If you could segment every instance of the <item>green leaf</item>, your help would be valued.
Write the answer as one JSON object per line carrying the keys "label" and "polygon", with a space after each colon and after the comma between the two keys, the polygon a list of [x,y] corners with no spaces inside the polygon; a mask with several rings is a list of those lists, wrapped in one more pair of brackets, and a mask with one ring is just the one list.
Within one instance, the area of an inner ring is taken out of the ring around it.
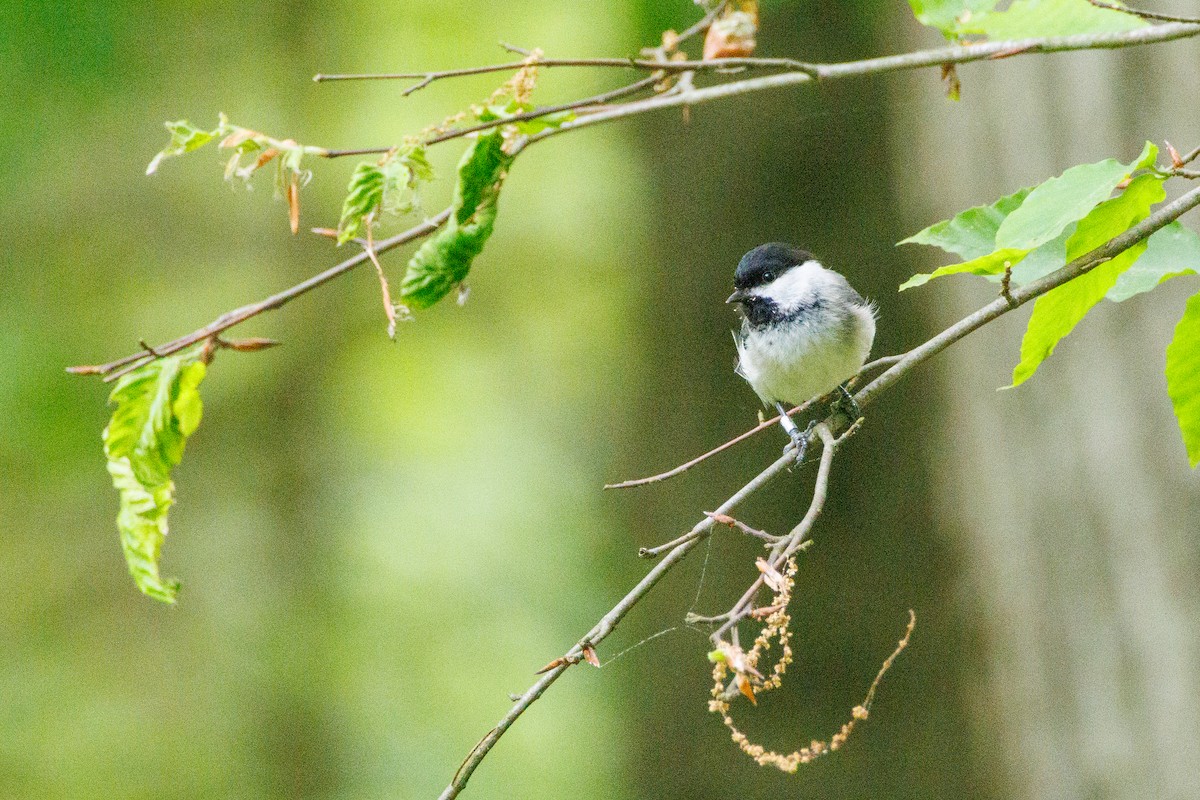
{"label": "green leaf", "polygon": [[998,200],[991,205],[974,207],[958,214],[952,218],[935,224],[903,240],[899,244],[915,243],[936,246],[970,261],[992,253],[995,249],[996,234],[1003,220],[1022,204],[1031,189],[1026,188]]}
{"label": "green leaf", "polygon": [[1149,291],[1168,279],[1182,275],[1195,274],[1200,270],[1200,236],[1176,220],[1149,236],[1147,249],[1129,269],[1122,273],[1114,286],[1105,296],[1109,301],[1120,302],[1138,294]]}
{"label": "green leaf", "polygon": [[1167,386],[1188,455],[1190,465],[1193,469],[1200,465],[1200,292],[1189,299],[1182,317],[1175,328],[1174,336],[1166,351],[1166,373]]}
{"label": "green leaf", "polygon": [[103,436],[108,471],[120,496],[120,508],[117,519],[121,542],[131,574],[139,588],[147,595],[166,602],[173,602],[178,583],[160,579],[158,564],[162,543],[167,531],[167,511],[172,503],[174,490],[169,471],[181,461],[186,440],[198,427],[203,412],[198,387],[205,375],[206,367],[194,353],[155,359],[121,378],[109,397],[116,408]]}
{"label": "green leaf", "polygon": [[1146,26],[1146,21],[1132,14],[1097,7],[1085,0],[1015,0],[1005,11],[988,10],[983,13],[973,14],[955,27],[954,32],[959,35],[983,35],[993,40],[1003,40],[1058,36],[1092,33],[1123,32]]}
{"label": "green leaf", "polygon": [[921,286],[934,278],[955,274],[967,273],[979,275],[989,275],[1002,274],[1008,266],[1013,266],[1020,262],[1029,251],[1015,248],[1009,248],[996,251],[969,261],[942,267],[931,273],[915,275],[899,287],[900,291]]}
{"label": "green leaf", "polygon": [[959,18],[971,18],[976,14],[989,12],[996,4],[998,0],[908,0],[915,16],[922,24],[939,29],[948,38],[955,38]]}
{"label": "green leaf", "polygon": [[451,218],[445,227],[420,247],[410,261],[401,284],[401,296],[406,304],[415,309],[426,308],[441,299],[466,278],[473,260],[482,250],[493,229],[501,185],[514,158],[503,150],[504,139],[498,129],[477,137],[464,154],[459,164]]}
{"label": "green leaf", "polygon": [[154,174],[163,160],[169,157],[178,156],[191,152],[205,145],[221,133],[221,127],[211,132],[202,130],[195,127],[185,120],[166,122],[165,126],[170,134],[170,140],[167,146],[155,156],[147,167],[146,175]]}
{"label": "green leaf", "polygon": [[[1020,385],[1034,374],[1041,363],[1053,353],[1057,343],[1071,332],[1093,306],[1100,301],[1113,286],[1121,273],[1130,267],[1147,247],[1145,239],[1102,264],[1037,299],[1021,345],[1021,360],[1014,370],[1012,387]],[[1070,261],[1092,251],[1148,216],[1152,205],[1164,199],[1163,177],[1153,174],[1145,174],[1133,180],[1120,195],[1100,204],[1081,221],[1067,243],[1065,258]]]}
{"label": "green leaf", "polygon": [[338,228],[338,245],[342,244],[364,233],[368,225],[377,222],[382,212],[395,213],[408,213],[416,206],[416,189],[419,182],[432,180],[433,170],[427,159],[424,146],[412,146],[392,153],[377,163],[360,163],[356,168],[349,183]]}
{"label": "green leaf", "polygon": [[1123,164],[1113,159],[1072,167],[1059,176],[1048,180],[1033,189],[1018,208],[1008,215],[997,231],[996,248],[1017,248],[1029,250],[1054,239],[1072,222],[1082,219],[1099,203],[1107,198],[1122,180],[1137,169],[1152,165],[1157,154],[1157,147],[1148,141],[1139,159],[1131,164]]}

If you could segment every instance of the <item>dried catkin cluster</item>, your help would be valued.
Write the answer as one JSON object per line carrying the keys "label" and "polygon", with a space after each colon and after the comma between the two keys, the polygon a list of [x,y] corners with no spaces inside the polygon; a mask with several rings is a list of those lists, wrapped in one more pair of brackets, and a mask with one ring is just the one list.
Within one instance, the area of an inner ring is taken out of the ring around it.
{"label": "dried catkin cluster", "polygon": [[[907,628],[892,654],[885,660],[871,685],[863,702],[851,710],[851,717],[828,742],[817,740],[788,754],[780,754],[752,741],[737,726],[730,714],[730,695],[725,686],[731,670],[734,674],[733,680],[739,691],[757,705],[755,695],[779,687],[788,666],[792,661],[788,608],[797,568],[794,559],[789,559],[782,574],[776,573],[779,579],[764,625],[750,650],[743,652],[736,645],[722,643],[711,657],[714,662],[709,711],[720,714],[734,742],[744,752],[762,766],[773,766],[785,772],[794,773],[798,767],[839,748],[847,741],[857,722],[867,720],[874,695],[884,675],[907,645],[916,622],[915,614],[911,609]],[[757,668],[758,660],[770,649],[772,640],[778,640],[781,654],[766,677]]]}

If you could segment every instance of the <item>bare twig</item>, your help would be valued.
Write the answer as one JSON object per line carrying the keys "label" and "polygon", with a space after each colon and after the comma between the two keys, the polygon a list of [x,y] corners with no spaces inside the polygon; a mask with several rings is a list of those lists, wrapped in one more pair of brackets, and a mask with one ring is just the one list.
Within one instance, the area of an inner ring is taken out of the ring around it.
{"label": "bare twig", "polygon": [[751,527],[733,517],[723,514],[717,514],[714,512],[703,512],[708,516],[712,517],[716,522],[732,527],[752,537],[758,538],[771,544],[777,544],[783,537],[773,535]]}
{"label": "bare twig", "polygon": [[[657,483],[679,475],[706,460],[772,427],[781,417],[777,415],[768,419],[751,429],[731,439],[703,454],[668,471],[644,478],[629,480],[617,483],[604,485],[603,489],[625,489]],[[876,370],[896,364],[904,357],[904,353],[880,358],[866,364],[847,382],[852,385],[865,375]],[[831,395],[825,395],[810,400],[788,411],[788,415],[793,417],[801,414],[829,399]]]}
{"label": "bare twig", "polygon": [[[734,71],[758,69],[800,71],[819,77],[816,66],[798,60],[785,58],[729,58],[706,60],[661,61],[652,59],[599,57],[601,58],[542,58],[537,61],[537,67],[614,68],[660,72]],[[419,81],[403,90],[403,95],[407,96],[439,80],[517,70],[527,65],[525,61],[504,63],[438,71],[386,73],[319,74],[314,76],[314,82],[389,80],[415,80]]]}
{"label": "bare twig", "polygon": [[1165,14],[1143,10],[1107,2],[1103,0],[1087,0],[1092,5],[1098,8],[1122,12],[1150,20],[1169,22],[1200,24],[1200,18]]}
{"label": "bare twig", "polygon": [[[715,448],[689,461],[663,473],[644,478],[629,480],[613,484],[606,484],[603,489],[621,489],[642,486],[662,481],[681,474],[711,457],[771,427],[782,418],[778,415],[764,421],[753,428],[729,440]],[[788,411],[788,416],[795,416],[803,413],[813,407],[821,398],[814,398]]]}

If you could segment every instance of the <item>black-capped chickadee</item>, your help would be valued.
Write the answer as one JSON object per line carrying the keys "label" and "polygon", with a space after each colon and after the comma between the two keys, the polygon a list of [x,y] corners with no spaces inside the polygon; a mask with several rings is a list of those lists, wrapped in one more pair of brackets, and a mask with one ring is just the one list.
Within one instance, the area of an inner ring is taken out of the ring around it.
{"label": "black-capped chickadee", "polygon": [[739,304],[744,319],[740,336],[734,334],[739,358],[737,372],[747,380],[764,404],[776,408],[801,460],[812,427],[802,433],[788,415],[783,404],[795,406],[839,388],[863,367],[871,348],[876,328],[874,307],[856,292],[842,275],[823,267],[809,252],[784,243],[767,243],[748,252],[739,263],[734,276],[735,290],[725,302]]}

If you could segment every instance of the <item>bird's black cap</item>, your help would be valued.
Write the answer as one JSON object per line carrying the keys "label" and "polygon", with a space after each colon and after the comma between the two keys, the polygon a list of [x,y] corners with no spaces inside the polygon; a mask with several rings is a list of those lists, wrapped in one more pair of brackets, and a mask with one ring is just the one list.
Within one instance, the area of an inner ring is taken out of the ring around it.
{"label": "bird's black cap", "polygon": [[746,253],[740,261],[734,275],[734,286],[741,291],[769,283],[790,269],[814,258],[811,253],[792,245],[784,243],[768,243],[759,246]]}

